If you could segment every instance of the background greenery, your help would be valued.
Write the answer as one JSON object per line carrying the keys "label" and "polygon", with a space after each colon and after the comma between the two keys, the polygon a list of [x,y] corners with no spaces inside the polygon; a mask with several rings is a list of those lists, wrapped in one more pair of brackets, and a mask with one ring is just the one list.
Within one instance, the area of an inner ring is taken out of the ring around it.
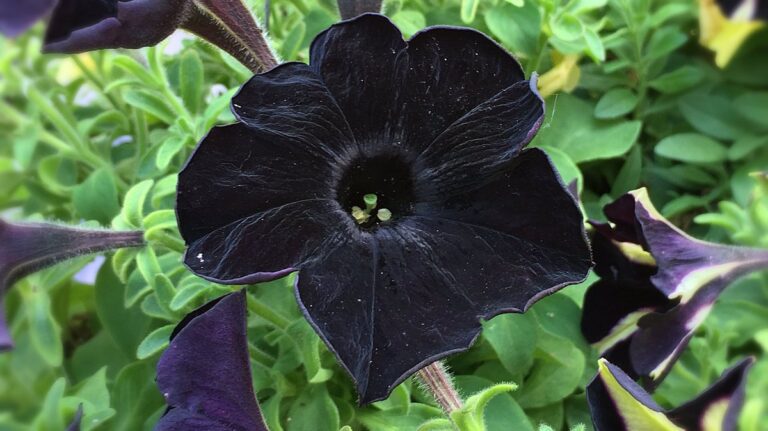
{"label": "background greenery", "polygon": [[[85,406],[84,430],[150,430],[165,407],[154,383],[154,366],[172,328],[188,311],[231,290],[193,277],[179,262],[183,249],[173,211],[176,175],[195,144],[214,124],[230,122],[229,97],[251,74],[233,59],[197,39],[175,37],[155,48],[64,56],[40,55],[42,25],[18,40],[0,40],[0,208],[7,219],[52,220],[146,230],[150,248],[121,251],[109,256],[94,278],[79,272],[91,259],[78,259],[26,278],[7,293],[5,307],[17,345],[14,351],[0,355],[0,430],[62,430],[81,401]],[[768,185],[748,174],[768,166],[768,30],[753,33],[726,68],[716,67],[713,54],[699,43],[699,9],[697,1],[603,0],[392,0],[383,8],[408,37],[429,24],[467,25],[487,33],[518,56],[528,72],[539,71],[542,91],[549,95],[547,120],[535,142],[552,156],[566,181],[578,179],[587,216],[600,219],[602,204],[644,184],[662,213],[694,236],[722,242],[768,246]],[[422,422],[441,415],[431,400],[410,380],[398,387],[388,400],[359,409],[349,380],[297,310],[290,278],[249,288],[249,331],[254,383],[271,430],[334,431],[347,424],[355,430],[415,430]],[[580,303],[590,280],[543,300],[525,315],[502,315],[486,323],[482,336],[472,350],[449,359],[459,387],[466,396],[495,382],[510,381],[520,384],[518,391],[496,397],[486,411],[490,430],[534,430],[543,422],[558,431],[584,422],[591,429],[583,388],[596,371],[596,354],[579,333]],[[742,280],[727,290],[655,397],[664,406],[678,405],[706,387],[735,359],[751,353],[759,358],[751,374],[741,430],[768,430],[768,276],[758,274]],[[339,19],[330,0],[274,0],[267,6],[260,0],[250,4],[262,21],[269,9],[268,27],[277,52],[285,60],[307,61],[307,47],[316,34]]]}

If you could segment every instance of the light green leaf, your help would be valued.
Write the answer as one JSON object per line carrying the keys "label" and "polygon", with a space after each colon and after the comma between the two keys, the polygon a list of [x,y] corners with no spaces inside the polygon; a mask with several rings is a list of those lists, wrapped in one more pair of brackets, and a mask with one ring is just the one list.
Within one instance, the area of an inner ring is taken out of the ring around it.
{"label": "light green leaf", "polygon": [[626,88],[616,88],[605,93],[598,102],[595,108],[595,117],[602,119],[610,119],[619,117],[631,112],[636,106],[639,100],[637,96],[630,90]]}
{"label": "light green leaf", "polygon": [[96,220],[105,225],[109,225],[111,219],[117,215],[120,211],[120,207],[118,201],[117,187],[112,173],[106,169],[100,169],[93,172],[84,182],[73,188],[72,195],[72,201],[76,211],[82,218],[90,220]]}
{"label": "light green leaf", "polygon": [[203,64],[197,52],[193,50],[187,50],[181,57],[179,67],[179,85],[182,99],[187,110],[192,113],[198,112],[203,102],[204,76]]}
{"label": "light green leaf", "polygon": [[638,121],[596,120],[593,115],[594,107],[590,104],[572,95],[560,94],[553,102],[548,104],[548,116],[533,143],[535,146],[556,148],[568,154],[575,164],[587,161],[617,157],[626,153],[635,143],[639,135],[642,123]]}
{"label": "light green leaf", "polygon": [[154,184],[154,180],[144,180],[128,190],[124,199],[122,213],[124,220],[132,226],[137,228],[141,228],[142,224],[145,202],[150,190]]}
{"label": "light green leaf", "polygon": [[657,155],[674,160],[691,163],[714,163],[723,161],[727,159],[727,149],[720,143],[706,136],[694,133],[681,133],[665,138],[657,144],[654,150]]}
{"label": "light green leaf", "polygon": [[136,351],[136,355],[138,359],[145,359],[150,357],[164,349],[168,345],[170,336],[176,325],[171,324],[161,327],[153,331],[148,335],[144,339],[139,345]]}
{"label": "light green leaf", "polygon": [[475,18],[480,0],[461,0],[461,4],[460,15],[462,21],[466,24],[473,22]]}

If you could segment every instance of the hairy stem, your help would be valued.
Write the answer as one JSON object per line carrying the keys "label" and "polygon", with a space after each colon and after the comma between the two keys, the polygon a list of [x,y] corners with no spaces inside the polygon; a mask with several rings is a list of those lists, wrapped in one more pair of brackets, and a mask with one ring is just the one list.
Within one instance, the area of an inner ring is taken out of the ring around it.
{"label": "hairy stem", "polygon": [[447,370],[445,365],[439,360],[417,371],[417,375],[423,384],[425,388],[429,391],[445,413],[449,416],[453,412],[462,408],[463,404],[461,399],[452,383],[452,379]]}
{"label": "hairy stem", "polygon": [[263,31],[257,24],[251,13],[240,0],[213,1],[209,0],[195,0],[194,6],[182,27],[202,37],[230,54],[236,58],[253,72],[258,73],[263,72],[277,66],[278,61],[271,49]]}

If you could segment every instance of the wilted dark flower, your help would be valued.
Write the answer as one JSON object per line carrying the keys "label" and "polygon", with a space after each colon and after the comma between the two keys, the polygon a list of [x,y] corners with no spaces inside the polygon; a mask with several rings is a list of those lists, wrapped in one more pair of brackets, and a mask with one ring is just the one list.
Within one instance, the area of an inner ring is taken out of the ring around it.
{"label": "wilted dark flower", "polygon": [[155,431],[267,431],[253,392],[246,328],[246,311],[245,290],[218,299],[189,314],[173,331],[170,344],[157,365],[157,384],[170,407],[156,426]]}
{"label": "wilted dark flower", "polygon": [[[133,247],[143,245],[143,233],[130,231],[122,232],[103,230],[89,230],[44,223],[28,224],[13,224],[0,220],[0,300],[7,289],[17,280],[27,275],[62,261],[91,253],[125,247]],[[12,348],[12,343],[5,324],[4,313],[0,306],[0,351]]]}
{"label": "wilted dark flower", "polygon": [[11,36],[18,34],[38,19],[51,13],[43,48],[45,52],[73,53],[110,48],[137,48],[155,45],[167,37],[177,29],[182,28],[198,35],[228,52],[253,70],[268,69],[275,66],[274,59],[260,30],[250,13],[240,0],[24,0],[0,0],[0,9],[3,13],[0,19],[0,30]]}
{"label": "wilted dark flower", "polygon": [[480,331],[480,321],[503,312],[523,312],[538,299],[584,278],[591,264],[580,212],[542,150],[524,148],[541,125],[544,104],[514,58],[480,32],[467,29],[439,27],[423,30],[406,43],[395,26],[383,16],[370,14],[334,25],[316,38],[310,49],[310,65],[289,62],[250,80],[232,101],[238,124],[213,129],[198,147],[179,177],[177,211],[181,233],[189,246],[184,261],[196,274],[212,281],[231,284],[254,283],[274,279],[299,270],[295,292],[304,314],[355,380],[363,403],[383,398],[409,374],[442,357],[469,347]]}
{"label": "wilted dark flower", "polygon": [[646,392],[618,367],[604,359],[600,359],[598,373],[587,388],[587,397],[596,431],[735,431],[739,414],[743,404],[746,379],[747,374],[754,360],[748,357],[724,372],[720,378],[695,398],[676,408],[669,410],[664,410],[654,402],[650,395]]}
{"label": "wilted dark flower", "polygon": [[623,196],[605,208],[606,215],[614,225],[594,223],[596,232],[593,241],[597,272],[602,278],[590,288],[585,296],[582,329],[586,338],[598,347],[602,356],[617,364],[633,377],[643,377],[648,387],[653,387],[664,378],[714,304],[720,293],[734,280],[756,270],[768,267],[768,250],[722,245],[701,241],[689,236],[661,216],[652,205],[644,188]]}

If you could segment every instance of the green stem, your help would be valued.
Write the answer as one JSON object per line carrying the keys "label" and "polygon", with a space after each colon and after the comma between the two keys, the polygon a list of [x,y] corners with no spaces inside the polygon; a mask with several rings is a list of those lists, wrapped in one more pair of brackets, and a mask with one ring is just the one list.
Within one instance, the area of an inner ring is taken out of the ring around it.
{"label": "green stem", "polygon": [[110,103],[115,109],[122,111],[124,107],[114,96],[104,91],[105,87],[103,81],[87,67],[77,55],[70,56],[78,68],[88,81],[90,81]]}
{"label": "green stem", "polygon": [[262,350],[253,344],[249,342],[248,347],[251,359],[268,369],[269,369],[275,364],[276,358],[268,353]]}
{"label": "green stem", "polygon": [[274,325],[274,326],[283,330],[287,329],[291,322],[286,318],[274,310],[273,308],[256,298],[252,295],[248,295],[248,305],[250,310],[263,319]]}

